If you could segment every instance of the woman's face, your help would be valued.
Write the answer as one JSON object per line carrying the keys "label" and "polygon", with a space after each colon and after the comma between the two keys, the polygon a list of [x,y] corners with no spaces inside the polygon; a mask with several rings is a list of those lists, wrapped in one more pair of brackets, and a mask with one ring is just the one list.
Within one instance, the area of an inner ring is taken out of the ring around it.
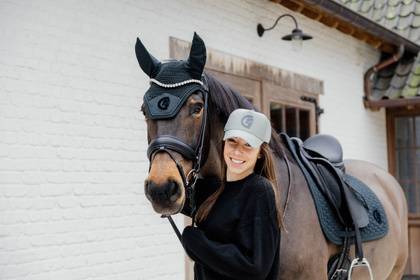
{"label": "woman's face", "polygon": [[239,180],[244,178],[253,172],[259,154],[260,148],[254,148],[250,146],[244,139],[237,137],[226,139],[224,146],[224,150],[223,154],[227,167],[227,171],[226,175],[227,181],[234,181]]}

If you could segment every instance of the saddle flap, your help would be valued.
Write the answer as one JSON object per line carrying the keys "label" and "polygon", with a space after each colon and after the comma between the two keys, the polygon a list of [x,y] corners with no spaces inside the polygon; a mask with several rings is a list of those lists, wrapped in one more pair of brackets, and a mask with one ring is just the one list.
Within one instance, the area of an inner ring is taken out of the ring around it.
{"label": "saddle flap", "polygon": [[359,228],[363,228],[369,225],[369,216],[368,211],[365,207],[363,202],[358,199],[357,198],[353,192],[347,187],[343,188],[343,189],[345,193],[346,201],[348,205],[349,210],[351,213],[353,220],[354,225],[358,227]]}

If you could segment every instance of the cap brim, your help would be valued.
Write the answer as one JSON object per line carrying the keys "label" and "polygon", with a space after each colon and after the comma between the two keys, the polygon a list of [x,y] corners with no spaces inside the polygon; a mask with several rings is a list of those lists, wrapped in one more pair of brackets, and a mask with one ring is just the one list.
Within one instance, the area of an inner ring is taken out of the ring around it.
{"label": "cap brim", "polygon": [[230,138],[238,137],[243,139],[244,140],[250,145],[255,148],[260,147],[260,145],[264,142],[255,136],[245,131],[239,130],[227,130],[224,135],[223,140]]}

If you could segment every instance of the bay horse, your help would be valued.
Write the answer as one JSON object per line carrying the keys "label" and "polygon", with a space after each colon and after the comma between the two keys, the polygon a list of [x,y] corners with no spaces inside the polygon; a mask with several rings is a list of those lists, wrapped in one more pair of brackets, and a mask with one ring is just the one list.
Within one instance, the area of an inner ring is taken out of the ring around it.
{"label": "bay horse", "polygon": [[[186,188],[191,172],[195,172],[194,157],[186,156],[181,152],[185,145],[196,148],[202,138],[201,148],[204,152],[201,166],[197,175],[204,178],[214,176],[221,178],[221,153],[223,146],[223,127],[230,113],[237,108],[255,109],[251,103],[237,92],[207,73],[203,72],[205,61],[205,43],[195,34],[188,59],[184,61],[171,61],[162,63],[149,54],[141,42],[137,39],[136,50],[137,58],[142,69],[151,79],[152,86],[163,87],[163,91],[176,87],[182,87],[186,83],[176,83],[165,87],[164,83],[157,81],[160,73],[164,67],[172,67],[178,71],[187,71],[192,76],[191,80],[206,80],[207,96],[204,91],[196,90],[186,96],[178,96],[182,102],[174,101],[178,111],[169,118],[153,118],[149,117],[153,99],[148,100],[148,109],[143,102],[142,110],[146,117],[148,143],[154,143],[155,147],[149,156],[150,168],[145,183],[145,194],[158,214],[171,215],[179,213],[185,204],[187,192]],[[284,225],[280,247],[280,279],[327,279],[327,264],[330,257],[338,253],[340,248],[326,240],[320,225],[312,196],[301,170],[277,133],[273,130],[270,146],[274,154],[277,166],[278,189],[282,206],[285,207],[287,198],[287,207],[284,214]],[[363,243],[364,256],[369,260],[375,279],[401,279],[406,265],[408,254],[408,224],[406,199],[402,189],[394,177],[374,164],[358,160],[344,160],[346,173],[354,176],[369,186],[382,203],[388,219],[389,229],[386,236],[378,240]],[[172,141],[172,150],[165,150],[165,145],[156,146],[155,142],[163,136]],[[356,269],[352,275],[353,279],[369,279],[368,274],[363,269]],[[157,106],[164,109],[171,105],[168,95],[167,99],[161,98]],[[351,257],[354,258],[354,246],[351,246]],[[183,73],[175,73],[183,77]],[[205,132],[200,138],[203,128]]]}

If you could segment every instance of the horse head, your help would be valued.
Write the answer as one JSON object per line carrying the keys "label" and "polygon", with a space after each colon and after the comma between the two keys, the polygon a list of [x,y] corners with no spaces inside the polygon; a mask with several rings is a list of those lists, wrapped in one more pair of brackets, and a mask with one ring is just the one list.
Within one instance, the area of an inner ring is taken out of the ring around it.
{"label": "horse head", "polygon": [[147,133],[149,146],[147,151],[150,163],[148,176],[144,183],[146,197],[150,200],[155,211],[160,214],[171,215],[180,212],[185,202],[186,192],[190,183],[194,180],[203,162],[203,147],[206,134],[207,90],[203,77],[203,72],[206,59],[206,48],[201,38],[195,32],[188,60],[171,60],[160,62],[149,53],[138,38],[135,49],[137,58],[141,68],[150,77],[150,87],[144,95],[142,108],[147,124]]}

